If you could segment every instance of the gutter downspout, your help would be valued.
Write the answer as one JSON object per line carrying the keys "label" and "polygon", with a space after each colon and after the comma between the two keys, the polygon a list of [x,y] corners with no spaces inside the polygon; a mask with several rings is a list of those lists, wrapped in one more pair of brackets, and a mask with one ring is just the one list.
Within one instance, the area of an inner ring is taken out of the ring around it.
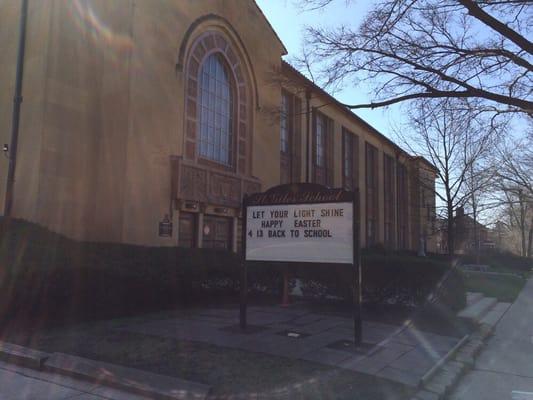
{"label": "gutter downspout", "polygon": [[9,217],[11,216],[14,193],[15,174],[20,118],[21,105],[23,100],[22,93],[24,62],[26,39],[26,31],[28,7],[28,0],[22,0],[19,30],[19,37],[17,61],[14,100],[14,104],[12,116],[12,123],[11,138],[9,150],[9,162],[6,186],[4,209],[4,216]]}

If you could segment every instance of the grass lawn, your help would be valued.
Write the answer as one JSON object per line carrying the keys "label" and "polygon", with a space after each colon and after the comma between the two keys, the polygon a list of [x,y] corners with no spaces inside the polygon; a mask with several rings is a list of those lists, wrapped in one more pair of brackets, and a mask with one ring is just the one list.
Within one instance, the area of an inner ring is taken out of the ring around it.
{"label": "grass lawn", "polygon": [[[405,386],[388,381],[349,371],[325,366],[300,360],[295,360],[215,346],[197,342],[184,341],[111,329],[110,323],[92,323],[68,329],[64,328],[44,331],[26,336],[18,334],[4,336],[4,340],[49,352],[60,352],[145,370],[163,375],[174,376],[211,385],[213,389],[212,398],[301,399],[325,399],[408,400],[413,392]],[[111,324],[116,326],[116,320]]]}
{"label": "grass lawn", "polygon": [[506,275],[495,275],[476,273],[465,273],[465,283],[467,291],[476,292],[480,292],[489,297],[496,297],[499,301],[510,302],[514,302],[514,301],[522,289],[527,279],[516,276]]}

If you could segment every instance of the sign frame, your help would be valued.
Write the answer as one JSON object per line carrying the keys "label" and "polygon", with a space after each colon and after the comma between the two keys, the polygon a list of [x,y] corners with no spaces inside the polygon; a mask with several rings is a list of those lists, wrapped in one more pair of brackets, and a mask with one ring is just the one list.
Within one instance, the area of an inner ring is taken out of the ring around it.
{"label": "sign frame", "polygon": [[[240,293],[240,314],[239,318],[241,330],[246,330],[247,324],[247,270],[249,263],[266,262],[280,264],[321,264],[317,262],[295,261],[259,261],[246,259],[247,239],[247,231],[248,207],[259,206],[294,205],[336,203],[352,203],[353,207],[352,218],[352,237],[353,241],[352,272],[352,279],[354,334],[354,345],[359,345],[362,341],[362,280],[360,256],[360,213],[359,190],[349,191],[337,188],[331,189],[319,184],[305,183],[296,183],[276,186],[262,193],[255,193],[248,196],[244,196],[242,204],[242,237]],[[348,267],[350,263],[342,263]]]}

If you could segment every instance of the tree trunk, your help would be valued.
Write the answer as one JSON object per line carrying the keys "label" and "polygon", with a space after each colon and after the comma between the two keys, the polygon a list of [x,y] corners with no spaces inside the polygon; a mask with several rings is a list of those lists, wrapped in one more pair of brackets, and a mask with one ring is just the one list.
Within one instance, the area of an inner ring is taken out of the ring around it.
{"label": "tree trunk", "polygon": [[477,208],[474,204],[473,206],[473,210],[474,230],[474,244],[475,248],[476,264],[480,265],[480,243],[478,226],[477,219]]}
{"label": "tree trunk", "polygon": [[519,194],[520,210],[520,222],[521,240],[522,256],[525,257],[527,256],[526,229],[526,219],[525,212],[526,214],[525,205],[522,197],[522,193]]}
{"label": "tree trunk", "polygon": [[454,256],[455,250],[455,238],[454,225],[453,206],[450,204],[448,204],[447,209],[448,218],[447,219],[447,234],[448,250],[448,254],[450,257]]}
{"label": "tree trunk", "polygon": [[531,224],[529,227],[529,233],[527,243],[527,255],[529,258],[533,258],[533,217],[531,220]]}

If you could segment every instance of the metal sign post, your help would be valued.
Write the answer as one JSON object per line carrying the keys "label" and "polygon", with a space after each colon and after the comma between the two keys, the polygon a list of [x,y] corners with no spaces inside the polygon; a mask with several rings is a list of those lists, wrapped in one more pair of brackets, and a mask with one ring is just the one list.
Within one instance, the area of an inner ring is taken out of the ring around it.
{"label": "metal sign post", "polygon": [[242,235],[242,254],[241,259],[240,294],[240,327],[242,330],[246,330],[247,324],[247,278],[246,245],[247,231],[246,227],[247,215],[247,201],[248,197],[245,195],[243,199],[243,212]]}
{"label": "metal sign post", "polygon": [[244,330],[247,325],[247,267],[250,262],[267,262],[282,263],[288,266],[292,263],[344,264],[353,268],[353,298],[354,340],[356,345],[362,341],[361,302],[361,278],[359,236],[359,192],[346,191],[342,189],[330,189],[321,185],[305,183],[277,186],[263,193],[255,193],[243,199],[243,217],[241,274],[240,327]]}
{"label": "metal sign post", "polygon": [[360,253],[360,228],[359,224],[360,218],[359,189],[356,189],[354,193],[353,206],[353,262],[352,266],[353,270],[353,307],[354,329],[354,342],[356,345],[362,342],[362,277]]}

